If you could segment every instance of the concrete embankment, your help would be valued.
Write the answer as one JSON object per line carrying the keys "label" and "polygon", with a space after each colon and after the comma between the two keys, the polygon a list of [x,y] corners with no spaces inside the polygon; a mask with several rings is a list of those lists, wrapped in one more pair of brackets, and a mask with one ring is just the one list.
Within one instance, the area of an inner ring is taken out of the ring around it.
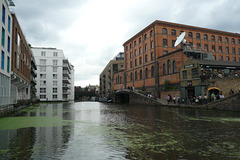
{"label": "concrete embankment", "polygon": [[3,117],[14,112],[24,108],[30,106],[34,104],[39,103],[39,99],[34,99],[32,100],[20,100],[16,103],[18,104],[14,104],[3,106],[0,107],[0,117]]}

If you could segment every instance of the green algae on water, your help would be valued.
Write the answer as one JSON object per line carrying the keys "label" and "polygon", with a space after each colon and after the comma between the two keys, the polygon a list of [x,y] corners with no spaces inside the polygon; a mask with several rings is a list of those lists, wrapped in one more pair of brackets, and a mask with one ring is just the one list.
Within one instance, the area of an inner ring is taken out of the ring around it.
{"label": "green algae on water", "polygon": [[7,117],[5,118],[1,118],[0,121],[0,130],[10,130],[23,128],[34,127],[51,127],[67,125],[67,123],[63,123],[62,119],[59,117]]}

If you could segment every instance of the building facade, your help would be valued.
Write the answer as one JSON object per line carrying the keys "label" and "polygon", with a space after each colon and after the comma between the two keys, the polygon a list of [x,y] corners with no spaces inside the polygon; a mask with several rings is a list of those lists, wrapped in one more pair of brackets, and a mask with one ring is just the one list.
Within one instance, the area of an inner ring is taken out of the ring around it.
{"label": "building facade", "polygon": [[100,76],[100,91],[99,93],[100,97],[109,97],[109,95],[113,93],[114,89],[114,73],[124,69],[124,53],[122,52],[120,52],[114,59],[109,62],[101,73]]}
{"label": "building facade", "polygon": [[72,64],[66,59],[62,50],[54,48],[42,48],[32,47],[32,51],[36,61],[37,71],[37,79],[36,77],[37,83],[36,87],[37,91],[36,94],[40,101],[67,101],[74,100],[74,68]]}
{"label": "building facade", "polygon": [[[221,31],[174,23],[166,22],[157,20],[132,37],[123,44],[125,57],[124,61],[125,69],[124,67],[126,78],[125,87],[131,86],[137,88],[135,89],[145,88],[150,91],[155,95],[159,97],[165,92],[166,84],[172,85],[171,89],[180,93],[179,68],[190,58],[202,58],[211,59],[215,61],[231,61],[240,62],[240,34]],[[179,45],[174,47],[177,37],[183,32],[187,33],[185,37],[188,46]]]}
{"label": "building facade", "polygon": [[0,51],[0,96],[0,106],[8,105],[13,103],[13,102],[10,95],[11,81],[11,56],[12,50],[11,46],[12,38],[12,17],[9,8],[8,2],[5,0],[1,0],[0,3],[0,15],[1,19],[0,24],[1,40]]}

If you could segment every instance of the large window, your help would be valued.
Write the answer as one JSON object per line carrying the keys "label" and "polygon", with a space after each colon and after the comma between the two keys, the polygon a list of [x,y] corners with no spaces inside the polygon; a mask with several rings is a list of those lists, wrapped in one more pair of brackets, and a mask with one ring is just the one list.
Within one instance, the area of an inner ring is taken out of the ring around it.
{"label": "large window", "polygon": [[165,68],[165,63],[163,63],[162,72],[164,76],[166,73],[166,68],[165,70],[166,66]]}
{"label": "large window", "polygon": [[232,50],[232,54],[236,54],[235,47],[233,47]]}
{"label": "large window", "polygon": [[8,55],[7,60],[7,71],[9,74],[10,70],[10,57]]}
{"label": "large window", "polygon": [[225,53],[229,53],[229,47],[225,47]]}
{"label": "large window", "polygon": [[176,73],[176,63],[175,59],[172,63],[173,69],[173,73]]}
{"label": "large window", "polygon": [[172,29],[171,31],[171,35],[176,35],[176,30]]}
{"label": "large window", "polygon": [[213,34],[211,37],[212,42],[213,41],[215,41],[215,36]]}
{"label": "large window", "polygon": [[10,52],[10,37],[8,35],[8,42],[7,47],[7,51]]}
{"label": "large window", "polygon": [[53,52],[53,56],[56,57],[58,56],[58,52]]}
{"label": "large window", "polygon": [[5,7],[6,6],[2,5],[2,21],[5,25],[5,11],[6,13]]}
{"label": "large window", "polygon": [[222,53],[222,46],[219,46],[219,53]]}
{"label": "large window", "polygon": [[151,69],[151,77],[154,77],[154,66],[152,66]]}
{"label": "large window", "polygon": [[8,17],[8,29],[9,33],[11,29],[11,19],[9,15]]}
{"label": "large window", "polygon": [[148,61],[148,55],[146,53],[145,58],[145,63],[149,62]]}
{"label": "large window", "polygon": [[138,80],[137,71],[135,71],[135,80]]}
{"label": "large window", "polygon": [[225,41],[225,43],[228,43],[228,38],[226,36]]}
{"label": "large window", "polygon": [[193,38],[193,36],[192,32],[188,32],[188,36],[189,38]]}
{"label": "large window", "polygon": [[185,71],[182,71],[182,77],[183,79],[187,79],[187,70],[183,70]]}
{"label": "large window", "polygon": [[169,59],[167,62],[167,74],[170,74],[171,72],[171,63]]}
{"label": "large window", "polygon": [[163,34],[167,34],[167,29],[165,28],[163,28],[162,31]]}
{"label": "large window", "polygon": [[53,74],[53,79],[57,79],[57,74]]}
{"label": "large window", "polygon": [[5,59],[5,54],[2,50],[1,57],[1,69],[5,70],[4,69],[4,65],[5,61],[4,63]]}
{"label": "large window", "polygon": [[46,93],[46,88],[40,88],[40,93]]}
{"label": "large window", "polygon": [[222,42],[222,37],[219,36],[218,38],[218,42]]}
{"label": "large window", "polygon": [[204,51],[208,51],[208,45],[206,44],[204,44]]}
{"label": "large window", "polygon": [[151,52],[151,61],[155,60],[154,59],[154,54],[155,53]]}
{"label": "large window", "polygon": [[235,39],[233,37],[231,40],[232,45],[233,44],[235,44]]}
{"label": "large window", "polygon": [[198,69],[197,68],[193,68],[192,71],[192,77],[195,78],[198,76]]}
{"label": "large window", "polygon": [[46,56],[46,52],[42,51],[41,54],[41,56]]}
{"label": "large window", "polygon": [[141,69],[139,73],[140,79],[142,79],[142,71]]}
{"label": "large window", "polygon": [[200,39],[200,33],[196,33],[196,39]]}
{"label": "large window", "polygon": [[46,79],[46,74],[40,74],[40,79]]}
{"label": "large window", "polygon": [[204,40],[208,40],[208,35],[204,34]]}
{"label": "large window", "polygon": [[145,79],[149,78],[148,77],[148,68],[145,68]]}
{"label": "large window", "polygon": [[40,59],[40,65],[46,65],[46,60],[42,59]]}
{"label": "large window", "polygon": [[53,93],[57,93],[57,88],[53,88]]}
{"label": "large window", "polygon": [[53,60],[53,64],[54,66],[58,65],[58,60]]}
{"label": "large window", "polygon": [[130,76],[130,81],[134,80],[133,79],[133,73],[131,71]]}
{"label": "large window", "polygon": [[167,47],[168,46],[167,39],[163,39],[163,47]]}
{"label": "large window", "polygon": [[2,28],[2,40],[1,38],[2,46],[6,45],[5,44],[5,30],[6,29]]}

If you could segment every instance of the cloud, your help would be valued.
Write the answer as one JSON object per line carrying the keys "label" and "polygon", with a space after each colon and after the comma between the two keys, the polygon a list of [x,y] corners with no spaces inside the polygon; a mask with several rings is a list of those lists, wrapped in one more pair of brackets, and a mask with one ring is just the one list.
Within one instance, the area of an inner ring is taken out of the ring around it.
{"label": "cloud", "polygon": [[68,0],[70,1],[62,0],[15,0],[14,3],[16,4],[15,11],[23,31],[27,38],[28,42],[34,46],[55,47],[53,48],[63,49],[65,55],[74,66],[75,70],[75,85],[85,86],[89,84],[99,84],[99,75],[111,59],[119,52],[123,51],[123,43],[129,39],[150,24],[156,20],[160,20],[208,28],[233,32],[240,32],[240,21],[238,21],[240,13],[240,1],[236,0],[203,0],[199,1],[185,0],[120,0]]}

